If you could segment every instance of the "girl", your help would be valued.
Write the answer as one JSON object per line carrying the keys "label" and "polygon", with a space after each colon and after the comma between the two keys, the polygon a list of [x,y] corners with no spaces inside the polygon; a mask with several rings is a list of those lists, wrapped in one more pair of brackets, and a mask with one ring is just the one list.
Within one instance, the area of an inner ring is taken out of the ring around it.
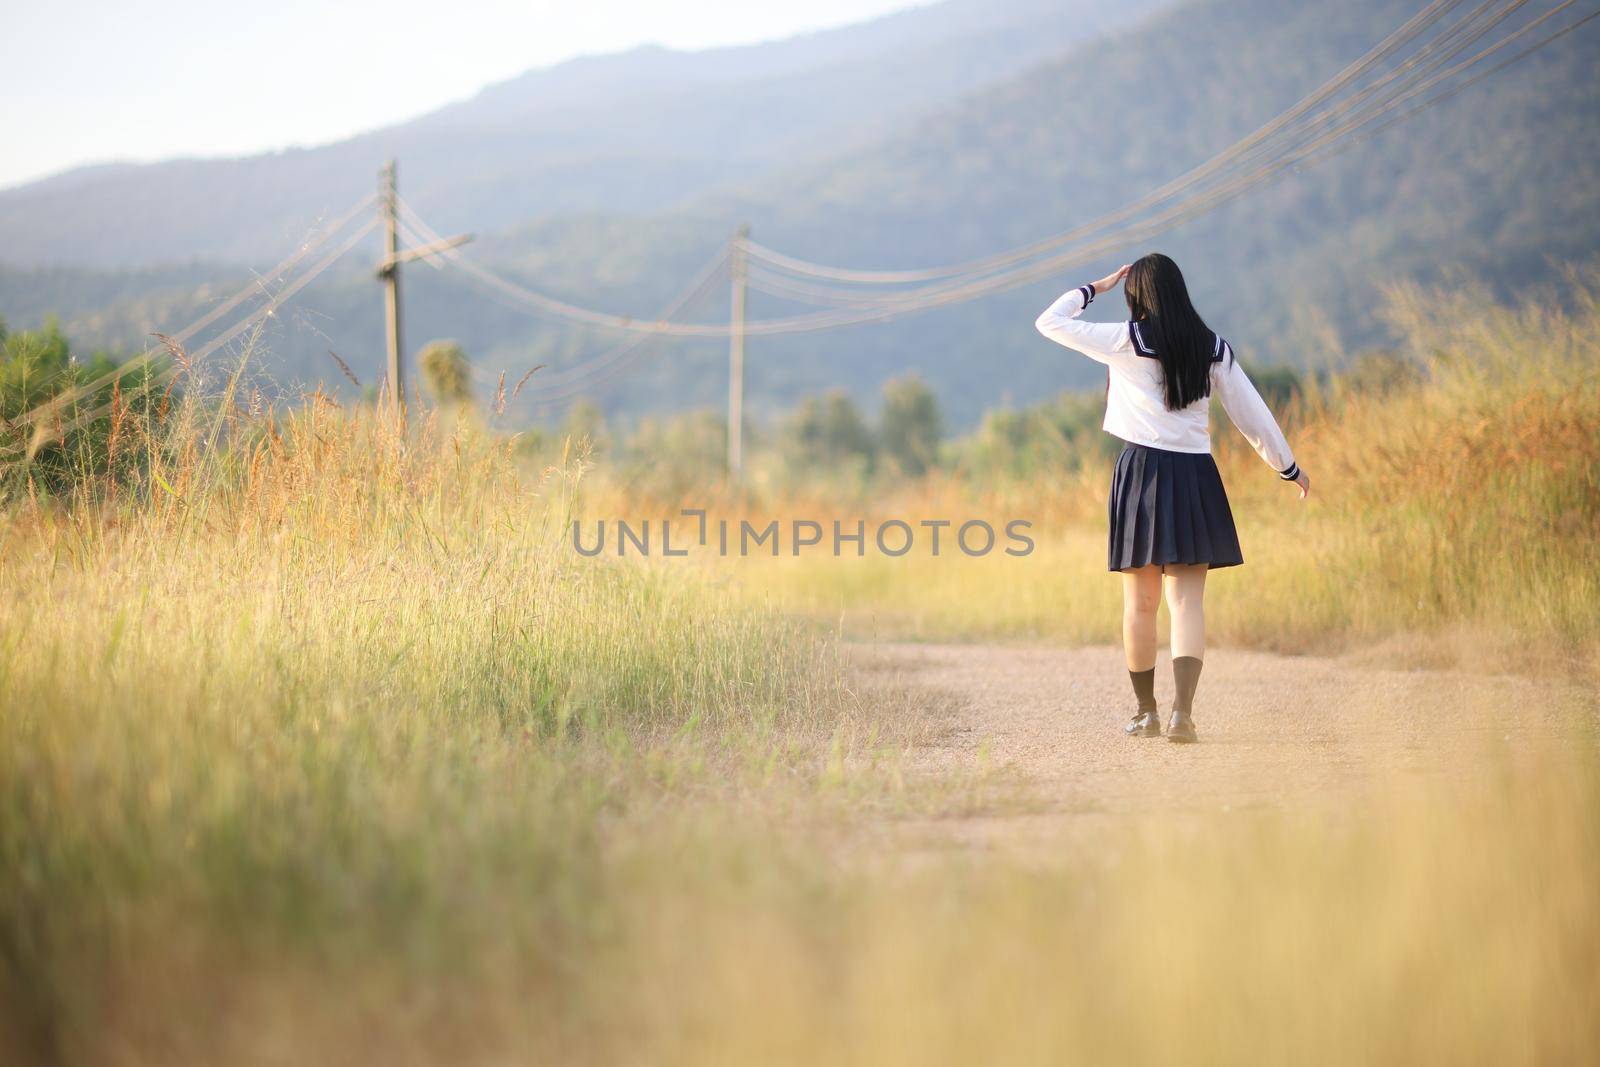
{"label": "girl", "polygon": [[[1243,563],[1232,514],[1209,444],[1208,398],[1215,389],[1229,418],[1281,479],[1297,483],[1302,501],[1310,488],[1273,416],[1234,357],[1230,345],[1207,327],[1192,305],[1180,270],[1169,257],[1154,252],[1094,283],[1067,292],[1040,315],[1035,325],[1043,335],[1108,366],[1107,411],[1102,428],[1127,443],[1116,464],[1109,497],[1109,570],[1123,573],[1125,657],[1139,708],[1124,732],[1133,737],[1160,737],[1162,732],[1154,694],[1157,610],[1163,583],[1171,621],[1171,642],[1176,693],[1167,733],[1169,742],[1194,742],[1192,703],[1204,656],[1203,596],[1207,570]],[[1130,322],[1093,323],[1077,320],[1087,304],[1125,279]]]}

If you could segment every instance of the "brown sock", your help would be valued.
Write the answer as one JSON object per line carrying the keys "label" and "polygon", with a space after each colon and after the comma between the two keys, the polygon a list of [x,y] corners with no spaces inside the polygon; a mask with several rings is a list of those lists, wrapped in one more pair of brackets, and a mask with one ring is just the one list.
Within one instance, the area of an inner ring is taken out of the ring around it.
{"label": "brown sock", "polygon": [[1138,703],[1138,711],[1143,712],[1155,711],[1157,707],[1154,693],[1155,667],[1142,671],[1128,671]]}
{"label": "brown sock", "polygon": [[1192,715],[1192,703],[1203,665],[1202,658],[1186,656],[1174,658],[1172,662],[1176,693],[1173,704],[1173,710]]}

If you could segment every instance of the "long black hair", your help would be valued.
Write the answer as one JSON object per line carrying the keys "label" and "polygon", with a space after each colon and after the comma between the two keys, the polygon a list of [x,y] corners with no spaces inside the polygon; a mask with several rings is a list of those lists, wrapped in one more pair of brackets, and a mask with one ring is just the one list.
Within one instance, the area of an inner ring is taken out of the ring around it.
{"label": "long black hair", "polygon": [[1136,322],[1146,345],[1153,348],[1163,370],[1166,408],[1172,411],[1181,409],[1210,394],[1210,369],[1217,339],[1192,305],[1183,276],[1175,262],[1163,253],[1150,253],[1133,262],[1125,279],[1125,295],[1132,319]]}

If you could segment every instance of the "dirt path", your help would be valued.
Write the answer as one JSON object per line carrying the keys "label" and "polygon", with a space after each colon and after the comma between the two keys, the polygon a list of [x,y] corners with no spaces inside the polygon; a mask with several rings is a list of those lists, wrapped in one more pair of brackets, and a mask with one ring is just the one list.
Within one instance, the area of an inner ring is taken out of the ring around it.
{"label": "dirt path", "polygon": [[[996,802],[975,804],[973,814],[928,822],[921,830],[978,847],[1026,846],[1031,838],[1147,812],[1208,814],[1260,805],[1300,806],[1349,804],[1364,791],[1415,775],[1444,775],[1482,768],[1484,755],[1513,755],[1594,710],[1569,686],[1513,676],[1381,669],[1344,660],[1225,649],[1209,654],[1194,709],[1202,744],[1187,746],[1121,736],[1133,705],[1120,650],[1104,647],[1061,649],[973,645],[877,645],[856,646],[850,653],[862,685],[906,688],[917,702],[939,709],[933,741],[913,754],[911,772],[947,776],[988,770]],[[1158,665],[1157,696],[1164,713],[1171,704],[1171,668],[1164,653]],[[1009,788],[1013,803],[999,799]]]}

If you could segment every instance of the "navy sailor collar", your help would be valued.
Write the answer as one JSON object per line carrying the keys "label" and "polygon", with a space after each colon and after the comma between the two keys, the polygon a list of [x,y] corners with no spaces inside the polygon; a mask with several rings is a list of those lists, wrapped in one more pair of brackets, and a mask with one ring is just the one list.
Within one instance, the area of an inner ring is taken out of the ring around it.
{"label": "navy sailor collar", "polygon": [[[1147,343],[1142,333],[1140,321],[1136,320],[1130,320],[1129,325],[1130,336],[1137,352],[1141,355],[1153,358],[1157,356],[1156,350]],[[1214,334],[1214,350],[1212,358],[1213,363],[1222,361],[1225,353],[1230,350],[1228,344],[1220,335]]]}

